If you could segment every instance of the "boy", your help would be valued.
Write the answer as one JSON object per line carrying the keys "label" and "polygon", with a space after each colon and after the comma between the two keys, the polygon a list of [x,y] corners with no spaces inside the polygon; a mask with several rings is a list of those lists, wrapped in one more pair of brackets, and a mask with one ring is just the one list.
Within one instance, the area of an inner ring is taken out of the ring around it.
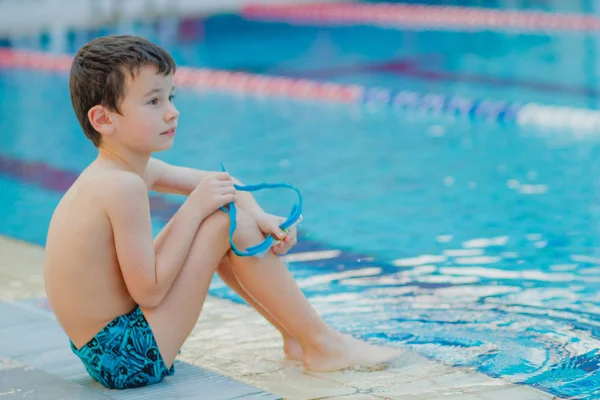
{"label": "boy", "polygon": [[[201,171],[167,164],[151,157],[152,153],[171,148],[175,137],[179,113],[173,104],[173,77],[176,67],[166,50],[142,38],[133,36],[109,36],[94,40],[80,49],[73,62],[70,77],[70,88],[73,107],[84,132],[98,149],[98,156],[81,174],[59,203],[50,222],[46,248],[45,281],[48,297],[58,320],[70,339],[73,352],[80,357],[91,377],[110,388],[127,388],[153,384],[174,373],[173,363],[180,348],[196,323],[214,271],[282,333],[286,357],[302,361],[306,369],[324,371],[380,362],[390,357],[389,350],[373,346],[337,332],[325,324],[309,303],[278,256],[287,252],[296,242],[296,229],[291,229],[287,235],[277,227],[282,219],[265,213],[248,193],[236,193],[234,186],[237,181],[226,173]],[[153,242],[152,236],[148,190],[187,195],[187,199]],[[232,202],[238,205],[236,244],[245,248],[258,243],[269,233],[283,241],[262,258],[236,256],[229,249],[229,216],[218,208]]]}

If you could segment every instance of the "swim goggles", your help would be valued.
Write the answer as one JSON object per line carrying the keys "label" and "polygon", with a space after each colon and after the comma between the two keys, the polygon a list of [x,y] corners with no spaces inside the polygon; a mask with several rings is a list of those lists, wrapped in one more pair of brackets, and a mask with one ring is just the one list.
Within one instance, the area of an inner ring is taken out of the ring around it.
{"label": "swim goggles", "polygon": [[[250,247],[245,250],[241,250],[234,244],[233,237],[237,224],[236,220],[237,212],[235,204],[233,202],[225,206],[221,207],[221,210],[229,214],[230,220],[230,227],[229,231],[230,237],[230,245],[233,252],[237,255],[242,257],[253,256],[261,257],[265,255],[273,245],[281,243],[270,234],[266,237],[264,241],[256,245]],[[298,203],[294,203],[289,215],[285,221],[279,225],[282,230],[287,233],[289,228],[300,220],[302,213],[302,196],[299,190],[292,185],[284,183],[261,183],[253,185],[242,185],[234,184],[235,189],[239,191],[252,192],[264,189],[271,189],[286,188],[295,191],[298,196]],[[223,172],[227,172],[224,166],[221,162],[221,168]]]}

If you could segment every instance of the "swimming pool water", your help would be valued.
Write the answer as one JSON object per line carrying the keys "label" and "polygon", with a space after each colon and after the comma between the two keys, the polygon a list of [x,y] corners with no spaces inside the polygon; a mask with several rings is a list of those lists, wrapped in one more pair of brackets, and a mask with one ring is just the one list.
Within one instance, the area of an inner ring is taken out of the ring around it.
{"label": "swimming pool water", "polygon": [[[287,181],[301,188],[306,202],[302,227],[306,239],[328,248],[345,250],[340,258],[324,262],[292,264],[292,270],[307,295],[333,326],[373,340],[407,345],[449,364],[475,366],[484,373],[531,385],[562,396],[592,399],[600,395],[598,368],[600,253],[600,209],[597,204],[599,138],[594,134],[520,127],[354,107],[194,92],[180,88],[176,100],[182,115],[174,149],[156,156],[168,161],[204,169],[217,169],[222,160],[231,173],[245,182]],[[521,36],[492,33],[475,34],[470,45],[462,33],[385,31],[372,28],[317,29],[245,22],[229,15],[183,25],[202,26],[203,34],[175,38],[144,24],[131,27],[165,43],[182,65],[226,68],[344,82],[512,100],[595,107],[597,85],[592,61],[577,59],[590,38],[579,35]],[[43,244],[48,221],[65,182],[94,158],[95,150],[80,131],[70,107],[67,76],[41,72],[0,70],[0,222],[0,233]],[[432,79],[380,69],[382,64],[399,59],[416,61],[419,71],[429,68],[446,73],[445,79]],[[268,210],[286,215],[294,198],[261,193],[258,197]],[[110,32],[105,31],[72,33],[70,52],[93,35]],[[20,47],[45,47],[44,41],[22,38]],[[218,296],[235,297],[216,281],[212,291]],[[491,77],[485,83],[458,79],[475,74]],[[498,78],[514,80],[510,88],[490,83]],[[165,224],[164,217],[154,216],[155,233]],[[532,80],[545,83],[552,90],[531,85]],[[181,202],[178,196],[169,196],[168,201]],[[18,169],[6,159],[20,162]]]}

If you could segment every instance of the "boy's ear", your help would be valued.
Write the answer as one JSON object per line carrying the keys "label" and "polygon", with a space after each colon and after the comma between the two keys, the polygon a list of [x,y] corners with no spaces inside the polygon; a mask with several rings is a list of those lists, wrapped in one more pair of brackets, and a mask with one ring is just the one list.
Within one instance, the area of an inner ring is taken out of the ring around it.
{"label": "boy's ear", "polygon": [[114,131],[114,126],[109,112],[104,106],[100,105],[96,105],[88,111],[88,118],[90,122],[94,129],[102,135],[111,135]]}

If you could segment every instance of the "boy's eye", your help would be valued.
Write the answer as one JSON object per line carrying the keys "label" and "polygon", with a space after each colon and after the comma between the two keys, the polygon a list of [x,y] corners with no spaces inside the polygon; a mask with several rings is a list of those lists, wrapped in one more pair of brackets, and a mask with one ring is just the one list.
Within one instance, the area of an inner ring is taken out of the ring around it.
{"label": "boy's eye", "polygon": [[159,99],[155,98],[151,100],[150,100],[149,104],[155,105],[158,104],[158,100]]}
{"label": "boy's eye", "polygon": [[169,101],[173,101],[175,97],[175,95],[170,95],[169,97]]}

